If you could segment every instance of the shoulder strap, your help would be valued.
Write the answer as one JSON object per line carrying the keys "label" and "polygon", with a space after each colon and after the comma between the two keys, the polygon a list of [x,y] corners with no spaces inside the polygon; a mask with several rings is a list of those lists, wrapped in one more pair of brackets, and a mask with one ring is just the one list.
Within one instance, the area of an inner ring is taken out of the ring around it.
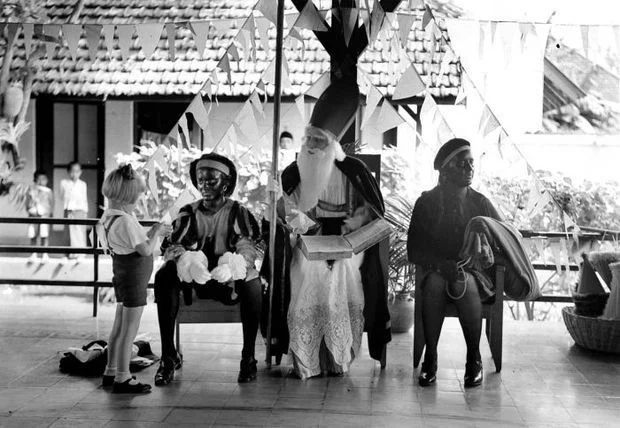
{"label": "shoulder strap", "polygon": [[117,219],[121,217],[121,215],[115,215],[110,217],[110,219],[107,226],[103,222],[101,223],[104,229],[108,251],[110,254],[114,255],[114,253],[111,248],[110,246],[109,239],[109,231],[110,231],[113,224],[114,224]]}

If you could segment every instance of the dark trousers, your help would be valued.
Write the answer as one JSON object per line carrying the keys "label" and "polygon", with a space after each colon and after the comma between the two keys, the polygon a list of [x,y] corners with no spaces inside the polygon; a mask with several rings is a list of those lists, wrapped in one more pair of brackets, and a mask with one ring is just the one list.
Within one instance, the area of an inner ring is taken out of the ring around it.
{"label": "dark trousers", "polygon": [[[177,351],[174,345],[174,335],[176,320],[180,304],[181,292],[183,288],[192,285],[181,282],[177,275],[176,266],[174,262],[169,261],[156,273],[154,289],[158,313],[158,318],[162,348],[162,359],[165,357],[176,358]],[[242,359],[249,359],[255,356],[255,345],[260,319],[262,291],[262,285],[258,277],[249,281],[237,281],[235,288],[239,302],[243,333],[243,340]],[[208,297],[204,292],[198,292],[197,296],[220,300],[218,293]],[[195,285],[202,291],[210,289],[208,284],[206,285]]]}

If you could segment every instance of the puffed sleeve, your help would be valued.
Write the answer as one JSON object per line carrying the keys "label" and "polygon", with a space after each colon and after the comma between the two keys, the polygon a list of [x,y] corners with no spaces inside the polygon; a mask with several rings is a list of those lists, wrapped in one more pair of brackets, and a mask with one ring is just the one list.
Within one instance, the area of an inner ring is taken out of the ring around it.
{"label": "puffed sleeve", "polygon": [[180,210],[178,216],[173,222],[173,230],[170,236],[163,240],[161,248],[163,254],[167,248],[174,246],[181,246],[187,249],[195,249],[198,242],[197,230],[194,213],[191,205],[187,205]]}
{"label": "puffed sleeve", "polygon": [[256,220],[252,214],[245,208],[240,206],[237,213],[236,219],[234,223],[234,232],[237,237],[235,245],[236,253],[244,257],[247,264],[247,274],[246,281],[258,277],[258,273],[255,267],[255,262],[258,257],[258,253],[256,245],[260,237],[260,229]]}

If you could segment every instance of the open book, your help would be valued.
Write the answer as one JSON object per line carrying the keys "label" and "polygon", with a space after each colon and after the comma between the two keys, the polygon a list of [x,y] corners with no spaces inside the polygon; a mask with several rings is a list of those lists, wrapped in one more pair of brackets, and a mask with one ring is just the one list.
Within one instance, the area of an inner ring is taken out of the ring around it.
{"label": "open book", "polygon": [[392,229],[388,222],[383,219],[376,219],[354,231],[342,236],[333,235],[325,236],[308,236],[304,235],[300,236],[300,242],[302,251],[308,260],[333,260],[350,258],[355,254],[362,252],[388,237],[391,233]]}

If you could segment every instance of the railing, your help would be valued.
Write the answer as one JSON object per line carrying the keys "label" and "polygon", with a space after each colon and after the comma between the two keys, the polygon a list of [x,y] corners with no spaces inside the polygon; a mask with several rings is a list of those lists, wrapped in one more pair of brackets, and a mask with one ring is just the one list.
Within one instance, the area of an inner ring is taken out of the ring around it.
{"label": "railing", "polygon": [[[18,246],[0,245],[0,253],[28,253],[71,254],[93,255],[93,276],[91,281],[44,280],[36,279],[0,278],[0,284],[67,286],[88,286],[93,287],[93,316],[97,316],[99,296],[99,288],[113,286],[110,282],[99,281],[99,266],[100,256],[106,252],[98,245],[98,238],[95,226],[99,219],[72,219],[21,217],[0,217],[0,224],[28,224],[75,225],[91,226],[92,230],[92,242],[90,247],[50,246],[16,245]],[[582,231],[579,235],[579,240],[590,241],[606,240],[615,241],[620,240],[620,231],[613,231],[581,227]],[[544,238],[548,239],[573,238],[564,232],[539,232],[523,230],[521,232],[524,238]],[[571,295],[543,295],[535,302],[572,302]],[[533,263],[534,269],[540,271],[557,271],[556,264]],[[571,271],[579,271],[579,266],[571,263],[567,268]],[[156,221],[140,221],[142,225],[147,226],[154,225]],[[566,271],[567,266],[563,265],[560,270]]]}
{"label": "railing", "polygon": [[[105,252],[98,244],[99,240],[96,227],[93,227],[98,223],[99,219],[79,219],[23,217],[0,217],[0,224],[40,224],[61,225],[65,226],[72,225],[78,225],[92,227],[92,241],[90,247],[52,246],[20,245],[0,245],[0,254],[7,253],[32,253],[63,254],[72,254],[93,255],[93,275],[91,281],[75,280],[45,280],[37,279],[5,278],[0,277],[0,284],[32,285],[55,286],[82,286],[93,287],[93,317],[97,317],[99,297],[99,288],[112,286],[111,282],[104,282],[99,280],[99,264],[100,258]],[[155,224],[155,221],[139,221],[142,225],[147,226]]]}

